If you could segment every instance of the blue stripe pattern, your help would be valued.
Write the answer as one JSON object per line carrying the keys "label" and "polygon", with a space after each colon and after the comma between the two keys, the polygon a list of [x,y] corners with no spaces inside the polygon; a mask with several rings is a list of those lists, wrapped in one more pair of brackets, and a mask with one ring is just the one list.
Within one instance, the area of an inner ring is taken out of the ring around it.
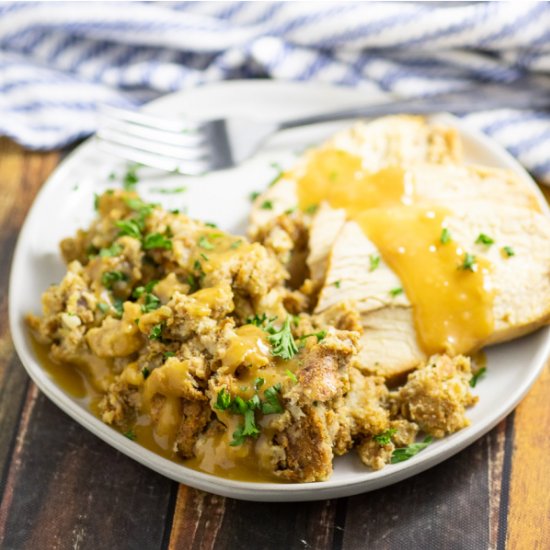
{"label": "blue stripe pattern", "polygon": [[[458,91],[480,82],[495,82],[513,86],[516,80],[535,72],[550,87],[550,3],[526,2],[393,3],[389,2],[221,2],[9,2],[0,4],[0,134],[9,136],[27,147],[42,150],[64,146],[94,132],[98,105],[137,106],[160,95],[213,81],[234,78],[276,78],[325,82],[390,93],[402,97],[423,97],[443,90]],[[464,120],[506,146],[537,178],[550,184],[550,112],[500,110],[466,115]]]}

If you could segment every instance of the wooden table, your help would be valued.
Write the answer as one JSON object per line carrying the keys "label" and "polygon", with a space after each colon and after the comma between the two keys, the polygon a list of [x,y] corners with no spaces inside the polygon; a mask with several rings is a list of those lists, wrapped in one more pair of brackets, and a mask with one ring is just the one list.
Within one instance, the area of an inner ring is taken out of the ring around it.
{"label": "wooden table", "polygon": [[550,371],[548,367],[517,410],[484,437],[459,454],[427,472],[387,488],[351,498],[309,503],[277,504],[243,502],[219,497],[180,485],[153,472],[122,455],[79,426],[42,395],[29,380],[14,351],[9,332],[7,314],[10,263],[19,230],[35,194],[62,157],[56,152],[41,154],[28,152],[6,140],[0,140],[0,463],[1,469],[0,548],[7,549],[202,549],[376,549],[527,549],[550,549]]}

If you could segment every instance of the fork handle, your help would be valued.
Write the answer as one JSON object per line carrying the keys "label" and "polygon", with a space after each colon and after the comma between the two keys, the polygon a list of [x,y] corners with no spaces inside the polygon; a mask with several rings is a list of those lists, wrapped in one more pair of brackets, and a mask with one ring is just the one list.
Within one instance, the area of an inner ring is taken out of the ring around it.
{"label": "fork handle", "polygon": [[461,92],[435,95],[427,98],[402,100],[343,110],[284,121],[280,123],[278,129],[282,130],[319,123],[362,117],[369,117],[407,113],[420,115],[441,112],[449,112],[457,114],[464,114],[477,111],[508,108],[513,109],[546,109],[550,107],[550,89],[534,89],[530,91],[509,89],[499,89],[495,87],[480,87]]}

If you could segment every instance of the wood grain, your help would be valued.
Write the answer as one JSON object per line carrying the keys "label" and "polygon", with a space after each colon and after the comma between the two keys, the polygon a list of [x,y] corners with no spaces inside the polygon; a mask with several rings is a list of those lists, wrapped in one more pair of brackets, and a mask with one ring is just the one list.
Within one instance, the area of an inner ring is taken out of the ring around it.
{"label": "wood grain", "polygon": [[550,548],[550,492],[549,488],[550,426],[550,368],[547,366],[527,397],[516,410],[511,470],[507,541],[509,549],[542,550]]}
{"label": "wood grain", "polygon": [[550,405],[550,370],[546,371],[514,414],[469,448],[435,468],[390,487],[348,499],[289,504],[243,502],[220,497],[176,484],[133,462],[88,433],[48,401],[27,378],[12,348],[7,321],[7,288],[10,263],[19,227],[38,189],[58,161],[59,153],[29,153],[6,140],[0,140],[0,475],[0,548],[10,550],[33,549],[154,549],[187,550],[248,548],[306,550],[401,549],[513,550],[550,548],[550,482],[546,465],[550,450]]}
{"label": "wood grain", "polygon": [[9,549],[68,548],[88,549],[107,548],[160,548],[164,537],[165,526],[172,513],[170,495],[173,482],[152,472],[103,443],[73,421],[35,389],[33,384],[23,410],[21,430],[6,480],[0,512],[0,547]]}
{"label": "wood grain", "polygon": [[23,149],[6,139],[0,139],[0,475],[4,476],[11,452],[14,444],[16,431],[25,394],[27,390],[28,379],[17,358],[12,343],[8,323],[8,286],[11,261],[18,233],[29,207],[42,183],[56,166],[59,157],[58,153],[37,154],[26,153]]}

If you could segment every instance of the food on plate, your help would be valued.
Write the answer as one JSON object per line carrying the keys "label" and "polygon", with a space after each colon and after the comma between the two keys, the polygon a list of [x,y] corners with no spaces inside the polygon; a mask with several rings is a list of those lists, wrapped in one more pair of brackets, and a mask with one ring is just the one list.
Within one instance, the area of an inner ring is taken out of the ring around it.
{"label": "food on plate", "polygon": [[138,442],[202,471],[236,479],[307,482],[329,479],[335,457],[355,449],[363,464],[375,470],[413,457],[433,441],[469,425],[465,410],[478,400],[470,390],[483,370],[469,357],[486,344],[514,338],[547,322],[550,315],[550,223],[530,188],[508,172],[463,164],[460,139],[454,129],[430,124],[420,117],[388,117],[357,125],[307,153],[253,202],[248,238],[231,235],[211,225],[143,201],[135,192],[111,190],[96,198],[97,217],[89,228],[60,243],[68,269],[62,281],[43,292],[43,315],[28,315],[27,322],[37,341],[47,347],[50,359],[68,371],[83,372],[93,396],[91,407],[106,422]]}

